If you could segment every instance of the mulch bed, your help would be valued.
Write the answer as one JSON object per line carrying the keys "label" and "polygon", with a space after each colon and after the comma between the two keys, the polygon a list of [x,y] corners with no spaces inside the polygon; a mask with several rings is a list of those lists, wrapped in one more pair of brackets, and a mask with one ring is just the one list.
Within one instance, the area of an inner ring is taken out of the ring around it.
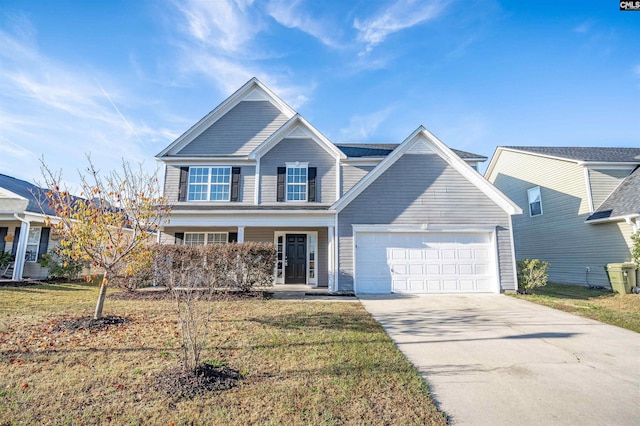
{"label": "mulch bed", "polygon": [[[137,290],[135,291],[127,291],[111,293],[107,297],[114,300],[148,300],[152,301],[157,300],[173,300],[171,292],[168,290]],[[252,291],[248,292],[230,291],[220,291],[213,294],[213,300],[229,300],[233,301],[240,300],[265,300],[273,298],[273,292],[263,291]]]}
{"label": "mulch bed", "polygon": [[97,320],[92,317],[78,317],[63,319],[59,321],[52,327],[52,331],[63,331],[76,332],[82,330],[93,330],[108,329],[109,327],[122,325],[131,322],[130,318],[111,315],[107,315]]}
{"label": "mulch bed", "polygon": [[158,390],[166,392],[169,395],[178,398],[192,398],[198,395],[203,395],[209,392],[216,391],[222,391],[230,389],[235,386],[241,378],[241,374],[237,371],[226,366],[215,367],[208,364],[200,364],[195,371],[185,371],[180,367],[173,368],[162,372],[156,378],[156,385]]}

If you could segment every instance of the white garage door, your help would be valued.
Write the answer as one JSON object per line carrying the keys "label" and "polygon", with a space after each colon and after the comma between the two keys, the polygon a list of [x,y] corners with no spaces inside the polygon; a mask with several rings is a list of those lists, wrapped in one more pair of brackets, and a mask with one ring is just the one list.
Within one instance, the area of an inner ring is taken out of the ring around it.
{"label": "white garage door", "polygon": [[467,292],[497,292],[497,283],[494,251],[490,233],[427,233],[356,232],[356,274],[356,293],[444,293]]}

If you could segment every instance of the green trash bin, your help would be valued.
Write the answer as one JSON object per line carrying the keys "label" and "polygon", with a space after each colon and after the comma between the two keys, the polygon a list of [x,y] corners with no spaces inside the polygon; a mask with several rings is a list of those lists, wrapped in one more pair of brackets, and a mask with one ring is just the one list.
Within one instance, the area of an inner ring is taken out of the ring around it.
{"label": "green trash bin", "polygon": [[620,294],[630,294],[636,285],[636,265],[633,263],[611,263],[604,267],[607,272],[610,284],[613,291]]}

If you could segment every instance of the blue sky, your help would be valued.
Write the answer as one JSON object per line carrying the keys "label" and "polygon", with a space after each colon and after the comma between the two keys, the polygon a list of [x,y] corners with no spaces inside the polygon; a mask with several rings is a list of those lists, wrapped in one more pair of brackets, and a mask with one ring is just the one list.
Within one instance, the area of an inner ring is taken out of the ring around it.
{"label": "blue sky", "polygon": [[0,4],[0,172],[31,181],[40,177],[39,158],[43,156],[51,168],[64,170],[65,178],[72,184],[87,152],[104,171],[116,168],[123,157],[153,170],[155,155],[250,78],[258,77],[334,142],[400,142],[422,124],[449,146],[490,157],[497,145],[597,146],[640,146],[640,12],[620,12],[617,0],[556,1],[428,0],[347,1],[275,0],[25,1],[3,0]]}

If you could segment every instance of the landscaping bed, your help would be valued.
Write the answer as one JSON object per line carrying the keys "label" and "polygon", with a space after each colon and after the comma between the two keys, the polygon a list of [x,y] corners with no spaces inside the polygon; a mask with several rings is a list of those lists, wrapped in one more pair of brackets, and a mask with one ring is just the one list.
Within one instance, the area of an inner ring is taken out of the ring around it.
{"label": "landscaping bed", "polygon": [[634,294],[617,294],[605,289],[593,289],[582,286],[550,283],[546,286],[534,289],[530,295],[516,295],[512,296],[567,312],[579,315],[609,324],[635,331],[640,333],[640,295]]}
{"label": "landscaping bed", "polygon": [[436,409],[419,374],[403,357],[381,328],[359,304],[291,302],[261,298],[213,302],[213,318],[202,360],[206,366],[196,392],[184,394],[179,364],[181,350],[174,304],[169,300],[122,300],[107,298],[104,314],[127,319],[101,328],[77,327],[72,329],[56,326],[92,314],[98,289],[88,284],[59,284],[42,286],[0,288],[0,399],[0,424],[130,424],[441,424],[446,424],[445,415]]}

